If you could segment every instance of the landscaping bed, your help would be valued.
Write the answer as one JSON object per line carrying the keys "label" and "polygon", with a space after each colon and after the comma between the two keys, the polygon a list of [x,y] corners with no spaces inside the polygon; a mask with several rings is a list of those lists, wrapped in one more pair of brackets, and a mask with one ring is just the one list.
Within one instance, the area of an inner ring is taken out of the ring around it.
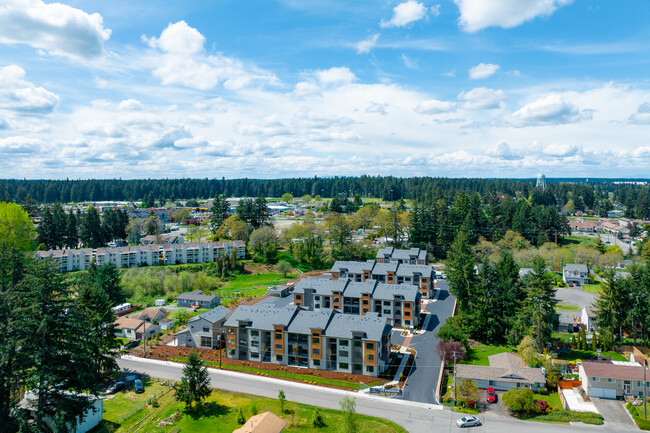
{"label": "landscaping bed", "polygon": [[650,430],[650,419],[643,417],[643,411],[642,406],[637,407],[630,402],[628,402],[625,407],[632,417],[636,423],[640,430]]}

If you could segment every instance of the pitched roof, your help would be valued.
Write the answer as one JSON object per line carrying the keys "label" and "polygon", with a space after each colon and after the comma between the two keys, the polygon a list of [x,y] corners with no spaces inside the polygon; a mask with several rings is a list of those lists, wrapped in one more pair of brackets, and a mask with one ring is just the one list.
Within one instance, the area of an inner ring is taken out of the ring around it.
{"label": "pitched roof", "polygon": [[280,433],[288,423],[270,412],[264,412],[264,413],[252,416],[248,420],[242,427],[233,431],[233,433]]}
{"label": "pitched roof", "polygon": [[492,380],[509,382],[538,383],[544,383],[546,379],[541,368],[533,368],[527,367],[516,353],[506,352],[499,354],[488,356],[490,366],[481,366],[460,364],[456,366],[458,377],[463,378],[486,380]]}
{"label": "pitched roof", "polygon": [[366,270],[372,270],[373,266],[377,266],[373,260],[367,260],[366,262],[350,261],[336,261],[332,268],[332,272],[339,272],[343,270],[350,273],[361,274]]}
{"label": "pitched roof", "polygon": [[196,290],[191,292],[185,293],[178,295],[177,300],[184,300],[195,301],[210,302],[216,298],[220,297],[213,295],[205,295],[202,290]]}
{"label": "pitched roof", "polygon": [[[608,378],[626,380],[636,380],[643,381],[643,374],[644,368],[640,365],[636,366],[628,365],[619,365],[608,362],[589,362],[583,361],[582,367],[588,377]],[[647,376],[650,377],[650,372],[647,372]]]}
{"label": "pitched roof", "polygon": [[211,323],[214,323],[226,318],[230,315],[230,310],[222,306],[218,306],[206,312],[196,316],[188,320],[188,323],[196,321],[202,319],[204,319]]}
{"label": "pitched roof", "polygon": [[376,313],[369,312],[365,316],[361,316],[346,314],[334,314],[332,317],[324,335],[332,337],[352,339],[355,333],[359,333],[363,334],[363,338],[374,341],[381,341],[382,336],[387,333],[390,334],[392,328],[387,322],[387,318],[382,318]]}
{"label": "pitched roof", "polygon": [[564,271],[567,272],[581,272],[588,273],[588,269],[587,265],[583,264],[566,264],[564,267]]}
{"label": "pitched roof", "polygon": [[415,302],[421,295],[419,288],[415,285],[409,284],[397,284],[377,283],[373,297],[373,299],[382,300],[392,300],[396,297],[401,298],[405,301]]}
{"label": "pitched roof", "polygon": [[132,329],[134,330],[139,327],[138,332],[144,332],[154,325],[148,322],[138,319],[126,317],[118,317],[114,322],[116,329]]}
{"label": "pitched roof", "polygon": [[324,295],[331,295],[332,292],[337,291],[343,292],[345,289],[349,281],[348,279],[331,280],[322,278],[313,277],[305,278],[295,283],[293,292],[298,294],[305,293],[305,289],[313,289],[315,294]]}
{"label": "pitched roof", "polygon": [[299,308],[295,306],[289,306],[281,308],[276,308],[273,304],[265,303],[246,306],[246,305],[238,307],[232,314],[229,319],[225,322],[224,326],[229,327],[229,326],[238,327],[240,322],[249,322],[252,329],[274,330],[274,325],[288,326]]}
{"label": "pitched roof", "polygon": [[160,307],[156,308],[155,307],[151,307],[143,310],[137,317],[142,319],[147,318],[155,318],[161,310],[166,316],[167,310],[164,308]]}
{"label": "pitched roof", "polygon": [[427,277],[434,273],[433,267],[429,265],[402,264],[401,263],[397,269],[396,276],[408,276],[410,277],[414,275],[421,275]]}

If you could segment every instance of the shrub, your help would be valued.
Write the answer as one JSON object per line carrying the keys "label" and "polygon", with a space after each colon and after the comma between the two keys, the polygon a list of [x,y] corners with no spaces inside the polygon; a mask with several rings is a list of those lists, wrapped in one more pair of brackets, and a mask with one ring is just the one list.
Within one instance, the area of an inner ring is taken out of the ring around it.
{"label": "shrub", "polygon": [[237,422],[242,425],[245,424],[246,420],[246,419],[244,416],[243,412],[241,408],[239,408],[239,414],[238,412]]}
{"label": "shrub", "polygon": [[544,395],[548,395],[548,389],[546,387],[542,387],[540,388],[539,389],[539,394]]}
{"label": "shrub", "polygon": [[541,414],[545,414],[549,411],[548,402],[547,402],[543,400],[539,400],[535,399],[534,402],[537,406],[537,413]]}
{"label": "shrub", "polygon": [[530,389],[523,388],[521,389],[515,389],[505,392],[503,396],[503,402],[506,407],[510,408],[513,412],[518,413],[529,414],[532,412],[536,412],[538,407],[534,402],[533,393]]}

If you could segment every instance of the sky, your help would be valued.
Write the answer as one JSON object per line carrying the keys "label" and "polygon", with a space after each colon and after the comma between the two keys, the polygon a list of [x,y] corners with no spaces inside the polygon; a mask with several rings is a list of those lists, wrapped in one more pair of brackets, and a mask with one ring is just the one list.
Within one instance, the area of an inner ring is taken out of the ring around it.
{"label": "sky", "polygon": [[646,0],[373,0],[337,1],[315,0],[173,0],[125,1],[65,0],[59,4],[40,0],[1,0],[0,13],[0,177],[36,179],[121,178],[261,178],[376,175],[467,177],[533,177],[542,172],[548,177],[650,177],[650,10]]}

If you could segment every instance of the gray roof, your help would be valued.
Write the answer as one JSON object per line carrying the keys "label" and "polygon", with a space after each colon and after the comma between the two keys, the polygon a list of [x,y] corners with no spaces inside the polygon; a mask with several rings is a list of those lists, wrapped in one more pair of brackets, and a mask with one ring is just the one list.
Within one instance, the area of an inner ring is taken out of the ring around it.
{"label": "gray roof", "polygon": [[367,260],[366,262],[350,261],[336,261],[332,268],[332,272],[341,272],[342,269],[349,273],[362,274],[366,270],[372,270],[374,265],[376,267],[374,260]]}
{"label": "gray roof", "polygon": [[556,310],[556,315],[557,313],[559,324],[576,324],[581,322],[581,311],[560,311]]}
{"label": "gray roof", "polygon": [[536,383],[545,383],[546,379],[541,368],[530,368],[525,365],[518,354],[507,352],[488,356],[490,366],[481,366],[460,364],[456,366],[458,377],[463,378],[500,381],[505,382]]}
{"label": "gray roof", "polygon": [[356,332],[363,333],[363,338],[379,342],[384,334],[390,334],[392,328],[387,322],[387,318],[380,318],[377,313],[368,313],[364,316],[344,314],[334,314],[324,334],[329,337],[352,339]]}
{"label": "gray roof", "polygon": [[311,334],[311,329],[316,329],[325,330],[333,314],[333,310],[329,309],[326,309],[318,312],[312,311],[300,310],[292,320],[288,328],[288,332],[302,334]]}
{"label": "gray roof", "polygon": [[403,249],[396,249],[393,247],[386,247],[378,250],[376,257],[379,258],[384,258],[386,257],[404,260],[416,259],[425,260],[426,258],[427,252],[419,248]]}
{"label": "gray roof", "polygon": [[429,265],[400,264],[397,270],[396,276],[406,276],[411,277],[414,275],[420,275],[426,277],[430,277],[434,272],[433,267]]}
{"label": "gray roof", "polygon": [[222,306],[218,306],[202,314],[195,316],[187,321],[190,322],[196,321],[200,319],[204,319],[211,323],[214,323],[226,318],[230,315],[230,310]]}
{"label": "gray roof", "polygon": [[395,296],[402,297],[404,301],[416,302],[421,295],[419,289],[416,285],[408,284],[395,284],[377,283],[373,297],[375,300],[393,300]]}
{"label": "gray roof", "polygon": [[298,310],[297,306],[288,306],[280,308],[276,308],[274,304],[268,303],[258,304],[248,306],[241,306],[237,308],[226,322],[224,326],[239,326],[240,322],[249,322],[251,328],[256,329],[269,330],[273,330],[275,325],[288,326]]}
{"label": "gray roof", "polygon": [[302,279],[295,284],[293,292],[298,294],[305,293],[305,289],[314,289],[314,294],[325,295],[330,295],[334,291],[344,291],[349,280],[345,279],[334,280],[310,277]]}
{"label": "gray roof", "polygon": [[397,271],[398,263],[394,262],[389,262],[391,263],[376,263],[372,270],[372,274],[375,275],[385,275],[389,272],[393,272]]}
{"label": "gray roof", "polygon": [[185,293],[178,295],[177,300],[201,301],[202,302],[212,302],[215,298],[219,299],[219,297],[214,295],[205,295],[202,290],[196,290],[191,292]]}
{"label": "gray roof", "polygon": [[372,295],[375,289],[376,281],[372,280],[368,280],[365,282],[354,282],[350,281],[347,285],[343,294],[344,297],[352,297],[361,298],[363,294],[370,294]]}
{"label": "gray roof", "polygon": [[583,264],[568,264],[564,266],[564,271],[567,272],[581,272],[588,273],[588,269],[587,265]]}

